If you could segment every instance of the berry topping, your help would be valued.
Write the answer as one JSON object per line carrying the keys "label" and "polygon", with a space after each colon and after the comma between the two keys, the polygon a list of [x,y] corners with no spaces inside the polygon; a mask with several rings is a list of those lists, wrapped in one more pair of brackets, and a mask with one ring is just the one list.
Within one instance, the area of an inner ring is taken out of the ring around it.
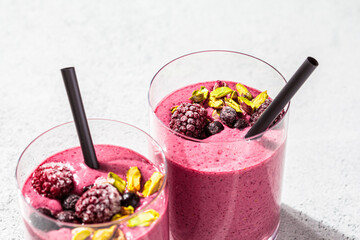
{"label": "berry topping", "polygon": [[121,206],[128,207],[129,205],[135,208],[139,205],[140,201],[140,197],[135,193],[131,192],[127,192],[123,194],[121,202]]}
{"label": "berry topping", "polygon": [[74,211],[66,210],[67,211],[63,211],[59,212],[56,216],[56,219],[62,222],[77,223],[79,223],[79,221]]}
{"label": "berry topping", "polygon": [[235,123],[233,127],[236,128],[241,129],[239,130],[246,128],[248,125],[247,121],[245,119],[241,118],[239,119],[235,122]]}
{"label": "berry topping", "polygon": [[220,118],[222,122],[226,125],[230,127],[233,127],[234,124],[237,119],[237,114],[235,110],[235,109],[226,106],[225,108],[224,106],[220,113]]}
{"label": "berry topping", "polygon": [[215,121],[210,123],[206,126],[205,130],[208,136],[210,136],[216,134],[220,132],[224,129],[224,127],[219,121]]}
{"label": "berry topping", "polygon": [[50,164],[45,164],[38,167],[33,174],[32,185],[35,190],[40,194],[46,197],[56,199],[60,199],[68,195],[72,191],[74,184],[73,179],[73,175],[69,169],[65,166],[61,164],[49,163]]}
{"label": "berry topping", "polygon": [[116,188],[109,184],[103,184],[99,185],[96,185],[89,190],[84,193],[77,202],[75,206],[75,210],[77,217],[81,219],[83,223],[100,223],[104,222],[109,221],[114,214],[118,213],[121,209],[120,202],[122,198]]}
{"label": "berry topping", "polygon": [[62,201],[62,208],[65,210],[70,210],[75,211],[75,205],[78,200],[81,197],[75,194],[71,194]]}
{"label": "berry topping", "polygon": [[201,138],[201,136],[207,123],[207,110],[198,104],[184,103],[179,105],[174,112],[171,117],[171,122],[170,120],[169,126],[172,130],[176,131],[188,136],[196,138]]}

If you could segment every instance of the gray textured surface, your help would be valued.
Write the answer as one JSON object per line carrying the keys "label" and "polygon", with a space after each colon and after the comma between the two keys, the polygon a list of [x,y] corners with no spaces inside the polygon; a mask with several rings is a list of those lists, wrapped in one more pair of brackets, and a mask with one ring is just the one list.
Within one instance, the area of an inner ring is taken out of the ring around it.
{"label": "gray textured surface", "polygon": [[1,1],[0,5],[0,157],[1,161],[0,202],[0,239],[22,239],[23,229],[18,211],[18,204],[15,189],[14,171],[18,157],[29,142],[43,131],[55,125],[72,119],[59,69],[68,66],[76,66],[88,117],[100,117],[127,121],[147,130],[148,124],[146,95],[149,82],[156,71],[169,60],[192,51],[208,49],[228,49],[246,52],[259,57],[273,64],[288,79],[309,54],[318,59],[321,65],[293,100],[292,105],[283,190],[283,200],[282,221],[279,239],[330,239],[334,240],[360,239],[360,145],[359,108],[360,70],[359,66],[360,50],[360,2],[356,0],[342,1],[327,0],[315,1],[155,1],[23,1]]}

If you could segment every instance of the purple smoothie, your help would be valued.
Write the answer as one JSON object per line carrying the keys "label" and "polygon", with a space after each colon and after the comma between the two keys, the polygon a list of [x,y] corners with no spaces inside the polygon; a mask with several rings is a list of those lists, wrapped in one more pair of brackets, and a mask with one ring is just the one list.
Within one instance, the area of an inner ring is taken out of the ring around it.
{"label": "purple smoothie", "polygon": [[[170,108],[184,102],[190,102],[189,98],[194,90],[204,86],[211,91],[215,82],[207,82],[187,86],[168,95],[157,106],[151,123],[153,135],[164,149],[168,161],[169,183],[169,216],[171,236],[175,240],[185,240],[200,239],[204,240],[241,239],[251,240],[268,239],[276,232],[279,223],[280,211],[280,198],[282,175],[286,138],[286,125],[281,121],[274,127],[266,132],[260,139],[248,141],[242,139],[250,127],[248,127],[241,131],[224,126],[224,130],[203,140],[188,138],[171,130],[167,127],[171,117]],[[261,91],[247,87],[254,97]],[[235,83],[227,82],[230,88],[235,89]]]}
{"label": "purple smoothie", "polygon": [[[160,171],[154,165],[141,155],[129,149],[121,147],[109,145],[95,145],[95,149],[100,166],[98,170],[91,169],[84,164],[82,152],[80,147],[65,150],[54,155],[45,160],[41,165],[47,163],[52,163],[56,162],[65,164],[72,172],[74,177],[75,186],[73,193],[81,195],[84,187],[91,185],[97,179],[102,177],[106,179],[108,172],[114,172],[122,178],[126,180],[126,173],[129,168],[136,165],[140,170],[142,175],[142,187],[155,171]],[[120,225],[121,230],[125,233],[127,240],[151,240],[168,239],[168,223],[167,198],[163,190],[157,198],[157,193],[145,198],[141,198],[139,207],[136,208],[135,213],[144,208],[150,208],[156,210],[160,215],[158,219],[148,227],[128,227],[124,224]],[[55,214],[62,210],[61,204],[59,200],[47,198],[40,195],[35,191],[32,185],[32,173],[25,183],[22,189],[22,193],[26,201],[35,208],[44,207],[48,208]],[[31,239],[62,239],[64,240],[72,238],[71,229],[67,228],[61,228],[53,231],[45,232],[35,228],[25,221],[26,226],[31,235]],[[80,227],[85,225],[78,225]]]}

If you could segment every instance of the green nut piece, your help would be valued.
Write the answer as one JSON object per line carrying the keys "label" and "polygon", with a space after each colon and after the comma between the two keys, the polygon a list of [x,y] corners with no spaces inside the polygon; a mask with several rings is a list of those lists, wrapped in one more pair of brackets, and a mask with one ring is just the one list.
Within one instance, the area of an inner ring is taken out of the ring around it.
{"label": "green nut piece", "polygon": [[120,193],[124,193],[126,186],[126,181],[124,180],[120,177],[114,173],[113,172],[109,172],[107,177],[107,181],[115,187]]}
{"label": "green nut piece", "polygon": [[228,94],[230,94],[234,91],[231,88],[227,87],[220,87],[218,88],[217,88],[210,93],[210,97],[220,98],[224,97]]}
{"label": "green nut piece", "polygon": [[139,214],[133,218],[128,221],[127,226],[130,227],[145,226],[149,226],[159,217],[159,213],[156,211],[152,209],[151,209]]}
{"label": "green nut piece", "polygon": [[121,212],[120,210],[121,215],[130,215],[134,213],[134,207],[130,205],[127,207],[121,207]]}
{"label": "green nut piece", "polygon": [[189,99],[196,103],[198,103],[202,102],[208,98],[208,93],[209,93],[208,89],[207,89],[203,86],[201,86],[201,88],[197,90],[193,91],[192,95]]}
{"label": "green nut piece", "polygon": [[242,109],[241,111],[239,104],[232,99],[230,98],[225,98],[225,105],[230,107],[234,109],[235,109],[236,112],[242,113]]}
{"label": "green nut piece", "polygon": [[175,106],[171,108],[171,114],[173,114],[176,110],[178,107],[179,106]]}
{"label": "green nut piece", "polygon": [[234,91],[230,94],[230,98],[236,101],[238,97],[238,93],[235,91]]}
{"label": "green nut piece", "polygon": [[80,227],[78,228],[76,228],[72,230],[72,236],[73,234],[72,240],[84,240],[86,239],[94,232],[92,228]]}
{"label": "green nut piece", "polygon": [[254,108],[256,109],[260,107],[262,103],[266,102],[265,101],[268,97],[267,91],[265,91],[263,92],[258,95],[252,100]]}
{"label": "green nut piece", "polygon": [[221,109],[224,105],[224,103],[222,99],[217,99],[214,97],[210,97],[208,104],[211,107],[215,109]]}
{"label": "green nut piece", "polygon": [[245,86],[240,83],[237,83],[236,85],[236,89],[238,92],[239,96],[244,96],[250,100],[254,97],[252,95]]}
{"label": "green nut piece", "polygon": [[251,115],[254,111],[253,102],[250,101],[250,100],[245,97],[241,96],[239,96],[238,99],[239,105],[240,103],[240,108],[247,113]]}
{"label": "green nut piece", "polygon": [[139,169],[137,168],[139,167],[131,167],[127,172],[126,176],[127,178],[127,187],[128,191],[133,192],[135,192],[140,191],[141,185],[140,186],[141,178],[141,174]]}
{"label": "green nut piece", "polygon": [[158,172],[154,172],[148,181],[145,183],[143,192],[142,193],[144,197],[147,197],[158,191],[163,181],[163,177],[164,177],[162,173]]}
{"label": "green nut piece", "polygon": [[116,225],[114,225],[111,227],[106,229],[102,229],[95,231],[94,236],[93,234],[92,240],[108,240],[112,239],[113,236],[116,231]]}
{"label": "green nut piece", "polygon": [[220,110],[217,109],[213,110],[213,111],[211,115],[214,121],[215,120],[219,120],[220,116]]}

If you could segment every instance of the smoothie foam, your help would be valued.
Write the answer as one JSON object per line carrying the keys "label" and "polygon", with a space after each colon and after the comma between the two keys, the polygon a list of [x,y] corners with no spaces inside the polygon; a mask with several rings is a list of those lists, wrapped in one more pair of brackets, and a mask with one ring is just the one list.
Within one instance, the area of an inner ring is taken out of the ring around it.
{"label": "smoothie foam", "polygon": [[[188,86],[171,93],[158,104],[155,110],[155,114],[164,124],[160,123],[157,119],[152,119],[153,134],[165,151],[168,160],[169,180],[169,206],[171,234],[174,240],[211,239],[268,239],[276,230],[279,221],[280,207],[280,195],[286,136],[283,130],[282,121],[257,140],[245,141],[243,138],[249,128],[242,131],[225,126],[224,130],[203,140],[191,139],[175,133],[167,127],[171,117],[170,111],[171,107],[187,102],[193,91],[203,86],[209,89],[213,87],[215,82],[206,82]],[[247,87],[254,97],[261,91]],[[235,89],[235,83],[227,82],[230,88]]]}
{"label": "smoothie foam", "polygon": [[[87,167],[83,161],[82,151],[80,147],[65,150],[54,155],[45,160],[42,164],[56,162],[65,164],[72,172],[74,176],[75,187],[73,193],[81,195],[84,187],[88,186],[94,183],[97,178],[102,177],[106,178],[109,171],[119,175],[121,178],[126,179],[126,173],[129,168],[136,165],[140,170],[142,175],[142,185],[156,171],[160,171],[156,167],[145,158],[139,154],[129,149],[121,147],[109,145],[95,145],[95,149],[101,168],[97,170]],[[166,235],[168,231],[167,220],[167,199],[163,192],[155,200],[155,204],[152,203],[151,208],[157,211],[161,215],[150,227],[140,227],[130,228],[126,226],[122,226],[122,230],[126,234],[127,240],[136,239],[148,240],[169,239]],[[62,210],[61,204],[59,200],[47,198],[40,195],[34,190],[31,183],[32,177],[30,176],[25,183],[22,189],[22,193],[26,201],[35,208],[44,207],[48,208],[55,214]],[[31,237],[34,239],[71,239],[71,230],[67,228],[46,232],[40,230],[35,228],[31,229],[30,225],[26,224],[27,227],[34,236]],[[157,193],[146,198],[142,198],[139,206],[136,210],[136,212],[146,207],[146,205],[154,199]]]}

